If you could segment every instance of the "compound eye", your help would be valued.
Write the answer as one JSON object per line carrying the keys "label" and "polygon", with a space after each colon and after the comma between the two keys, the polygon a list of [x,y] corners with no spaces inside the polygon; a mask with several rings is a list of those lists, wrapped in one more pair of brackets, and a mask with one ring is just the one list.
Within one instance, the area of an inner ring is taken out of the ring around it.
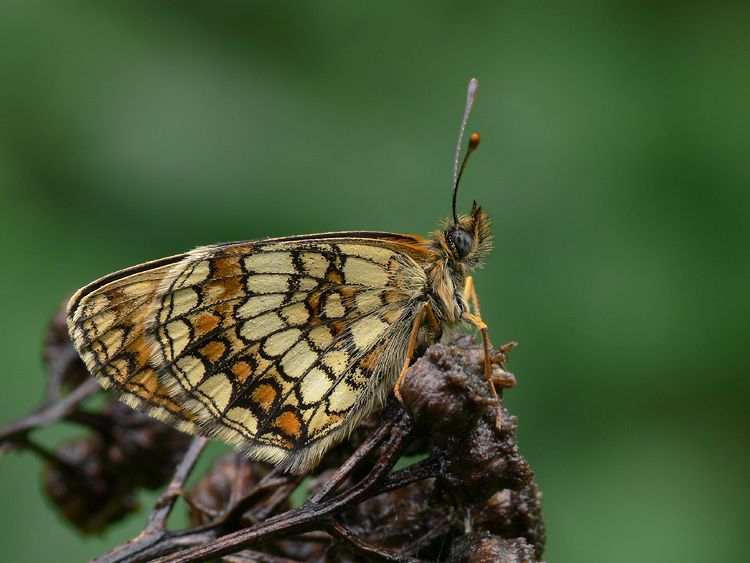
{"label": "compound eye", "polygon": [[462,229],[455,229],[451,235],[451,240],[459,258],[464,258],[470,253],[473,245],[473,240],[471,234]]}

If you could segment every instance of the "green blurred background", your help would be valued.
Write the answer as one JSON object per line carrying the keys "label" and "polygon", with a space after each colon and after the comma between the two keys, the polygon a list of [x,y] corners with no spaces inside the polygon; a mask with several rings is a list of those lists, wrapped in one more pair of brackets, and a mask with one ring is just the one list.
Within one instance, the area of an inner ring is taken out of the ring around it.
{"label": "green blurred background", "polygon": [[[50,316],[71,291],[111,271],[209,243],[293,234],[354,229],[427,234],[450,210],[452,158],[469,78],[477,77],[481,87],[468,129],[480,131],[483,141],[468,168],[458,200],[462,211],[476,198],[495,220],[496,249],[475,279],[494,344],[519,340],[508,365],[520,381],[505,403],[519,417],[521,449],[534,468],[545,499],[549,562],[750,561],[748,353],[750,322],[750,12],[749,3],[561,2],[415,2],[150,2],[40,1],[0,3],[0,198],[2,387],[0,425],[31,411],[42,398],[45,376],[40,360],[42,335]],[[0,458],[0,558],[4,561],[84,561],[139,533],[146,516],[134,517],[99,538],[82,538],[49,508],[40,490],[40,460],[27,453]],[[40,432],[38,441],[53,445],[65,428]]]}

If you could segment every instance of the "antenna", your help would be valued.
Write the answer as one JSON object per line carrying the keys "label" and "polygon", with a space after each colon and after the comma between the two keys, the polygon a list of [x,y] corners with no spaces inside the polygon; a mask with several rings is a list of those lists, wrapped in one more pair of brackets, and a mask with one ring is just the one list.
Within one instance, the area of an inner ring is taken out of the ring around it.
{"label": "antenna", "polygon": [[466,107],[460,130],[454,162],[454,170],[453,181],[454,185],[453,196],[453,212],[454,224],[458,223],[456,208],[457,192],[461,177],[469,157],[479,144],[480,138],[477,133],[473,133],[470,138],[470,143],[459,172],[458,164],[463,136],[468,117],[477,93],[478,83],[474,78],[470,80],[468,87]]}

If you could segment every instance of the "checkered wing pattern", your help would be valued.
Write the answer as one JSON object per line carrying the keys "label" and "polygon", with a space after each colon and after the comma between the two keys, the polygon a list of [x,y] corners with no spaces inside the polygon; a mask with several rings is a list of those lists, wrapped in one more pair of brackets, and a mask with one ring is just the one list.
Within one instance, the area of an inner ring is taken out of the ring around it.
{"label": "checkered wing pattern", "polygon": [[344,437],[390,391],[406,359],[409,339],[429,284],[422,264],[430,258],[422,237],[381,233],[336,233],[216,245],[121,271],[85,286],[69,304],[69,328],[75,344],[89,369],[104,387],[114,388],[127,403],[188,432],[215,436],[236,445],[253,457],[294,469],[312,466],[332,444]]}

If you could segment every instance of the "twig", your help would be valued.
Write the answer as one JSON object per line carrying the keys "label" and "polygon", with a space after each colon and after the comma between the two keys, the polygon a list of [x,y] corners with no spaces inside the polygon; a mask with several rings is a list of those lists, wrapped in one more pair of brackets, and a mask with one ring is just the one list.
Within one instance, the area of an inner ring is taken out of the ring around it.
{"label": "twig", "polygon": [[101,389],[95,379],[89,379],[58,402],[49,404],[31,414],[8,424],[0,429],[0,456],[12,445],[5,443],[21,439],[24,434],[36,428],[48,425],[63,419],[75,411],[80,404],[95,393]]}
{"label": "twig", "polygon": [[391,431],[396,422],[396,416],[397,412],[396,408],[390,408],[384,415],[380,425],[375,432],[371,433],[360,446],[335,473],[310,499],[313,502],[320,502],[328,496],[342,483],[355,467],[385,439]]}
{"label": "twig", "polygon": [[373,559],[385,562],[400,563],[423,563],[423,561],[412,557],[397,553],[363,540],[343,526],[331,518],[326,518],[324,521],[326,531],[335,537],[345,542],[348,546],[350,550]]}
{"label": "twig", "polygon": [[347,491],[328,501],[319,503],[309,500],[299,508],[269,519],[250,528],[229,534],[203,545],[197,546],[159,559],[154,563],[199,563],[233,553],[272,536],[280,536],[293,535],[321,528],[321,523],[326,518],[336,514],[361,500],[367,493],[395,464],[405,449],[410,430],[408,418],[402,410],[402,415],[393,425],[389,447],[384,451],[375,467],[365,479]]}
{"label": "twig", "polygon": [[184,457],[178,466],[170,483],[166,491],[160,495],[152,511],[149,516],[144,533],[152,533],[157,530],[161,530],[165,529],[169,515],[178,497],[184,495],[184,485],[207,443],[207,439],[199,436],[193,439]]}

